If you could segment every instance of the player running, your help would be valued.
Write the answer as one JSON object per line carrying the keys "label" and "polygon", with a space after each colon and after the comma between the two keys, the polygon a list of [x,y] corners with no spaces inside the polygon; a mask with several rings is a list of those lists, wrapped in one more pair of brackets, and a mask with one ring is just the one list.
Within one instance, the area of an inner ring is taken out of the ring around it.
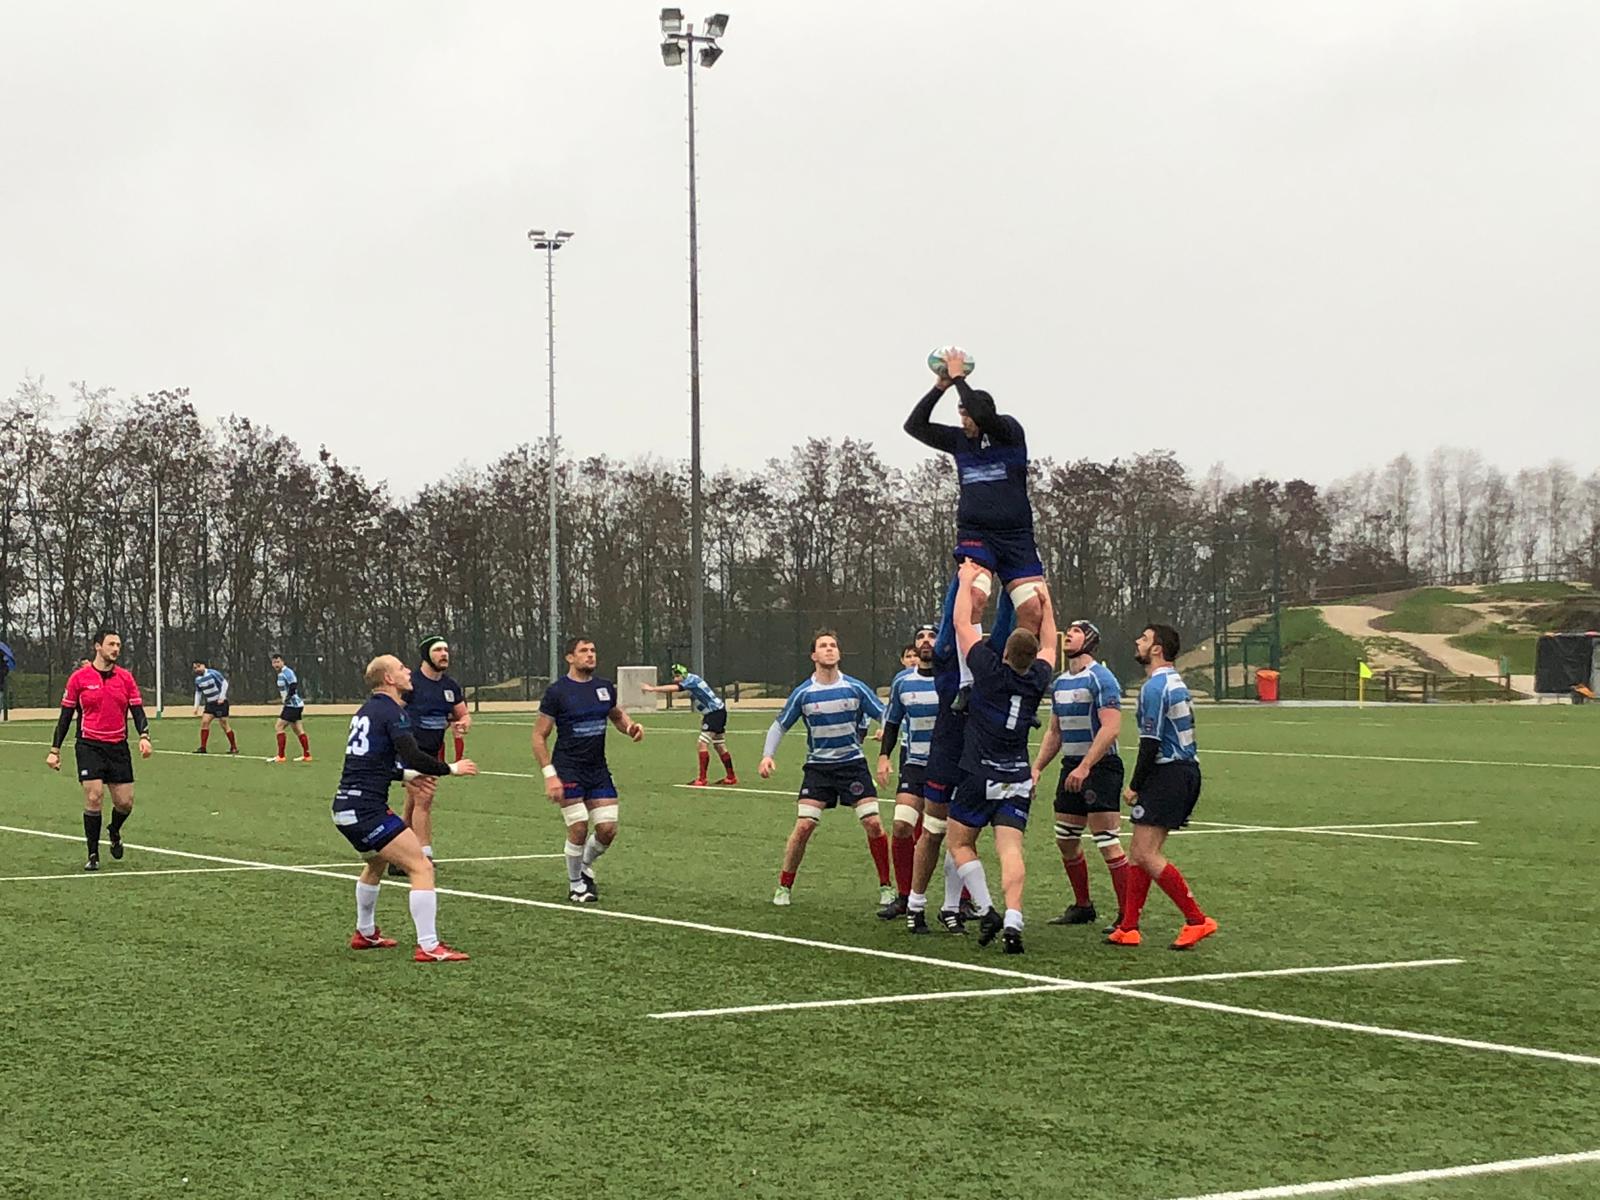
{"label": "player running", "polygon": [[[1028,453],[1024,430],[1016,418],[998,413],[991,394],[971,388],[966,379],[967,362],[958,350],[945,357],[944,368],[932,390],[919,401],[904,425],[905,432],[932,448],[955,457],[960,489],[957,516],[957,538],[953,554],[957,562],[972,561],[986,569],[970,577],[979,597],[973,608],[980,613],[992,588],[991,572],[998,575],[1016,610],[1018,626],[1041,634],[1043,567],[1035,544],[1032,509],[1027,490]],[[932,424],[932,411],[945,391],[954,385],[960,398],[960,426]]]}
{"label": "player running", "polygon": [[94,657],[68,676],[57,724],[45,763],[52,770],[60,770],[60,747],[76,715],[80,727],[75,744],[75,760],[84,798],[83,826],[88,853],[84,871],[98,871],[104,790],[109,786],[114,811],[109,829],[110,849],[114,860],[124,857],[121,831],[132,812],[134,800],[134,772],[127,740],[127,722],[130,716],[138,733],[140,757],[148,759],[152,753],[148,721],[137,684],[130,672],[118,665],[122,640],[115,630],[101,629],[94,637]]}
{"label": "player running", "polygon": [[420,748],[401,697],[412,685],[412,672],[396,657],[383,654],[366,666],[363,680],[372,693],[350,722],[342,773],[332,804],[332,823],[366,861],[356,883],[356,929],[349,944],[353,950],[393,948],[398,942],[382,935],[374,917],[385,865],[398,867],[410,880],[409,906],[416,932],[415,961],[421,963],[465,961],[469,956],[442,943],[436,931],[437,898],[433,865],[414,833],[388,806],[388,788],[397,775],[408,781],[418,776],[475,775],[478,769],[471,760],[447,764]]}
{"label": "player running", "polygon": [[303,723],[304,703],[297,674],[286,662],[281,653],[273,652],[270,661],[277,674],[275,683],[280,695],[281,709],[275,725],[277,752],[275,757],[266,761],[277,763],[285,762],[287,731],[291,729],[296,733],[302,749],[301,763],[310,763],[312,759],[308,737]]}
{"label": "player running", "polygon": [[874,783],[861,746],[866,721],[883,719],[884,709],[874,691],[863,682],[839,671],[840,649],[836,634],[826,630],[814,634],[811,658],[815,666],[814,674],[795,688],[767,733],[759,775],[769,779],[775,769],[775,755],[784,733],[803,718],[807,734],[807,750],[796,823],[787,841],[773,905],[786,906],[792,904],[792,888],[808,843],[824,811],[846,802],[860,819],[878,875],[881,906],[891,903],[896,895],[890,883],[888,839],[882,829]]}
{"label": "player running", "polygon": [[235,735],[229,720],[228,681],[219,670],[209,667],[203,659],[195,659],[192,665],[195,676],[194,712],[200,719],[200,745],[193,753],[206,754],[212,720],[219,720],[229,743],[228,755],[238,755],[238,750]]}
{"label": "player running", "polygon": [[[955,634],[959,648],[966,653],[973,676],[962,765],[964,775],[950,805],[950,852],[961,880],[979,910],[979,946],[985,946],[1002,930],[1005,954],[1022,954],[1024,865],[1023,843],[1034,786],[1027,744],[1038,707],[1049,690],[1054,666],[1057,633],[1048,589],[1040,587],[1043,640],[1021,627],[1007,637],[1003,657],[981,638],[972,604],[971,581],[982,568],[969,560],[960,571],[962,590],[955,611]],[[994,826],[995,847],[1000,860],[1005,907],[1003,919],[993,908],[982,863],[976,853],[976,839],[982,827]]]}
{"label": "player running", "polygon": [[[619,798],[604,755],[607,721],[636,743],[642,741],[645,730],[617,703],[615,683],[595,675],[598,648],[593,640],[579,636],[568,641],[565,654],[569,673],[553,682],[542,697],[532,739],[533,754],[543,773],[547,797],[560,807],[567,833],[563,848],[569,885],[568,900],[574,903],[596,903],[600,897],[593,867],[618,836]],[[553,754],[547,742],[552,729],[558,734]]]}
{"label": "player running", "polygon": [[1052,716],[1032,767],[1035,786],[1058,752],[1063,756],[1055,798],[1055,837],[1073,893],[1073,903],[1049,923],[1060,925],[1088,924],[1098,917],[1090,896],[1087,865],[1080,839],[1087,828],[1108,866],[1120,920],[1130,865],[1120,843],[1120,807],[1125,768],[1117,750],[1122,721],[1120,684],[1110,670],[1093,657],[1101,639],[1097,627],[1085,620],[1072,621],[1063,636],[1068,669],[1055,680],[1052,693]]}
{"label": "player running", "polygon": [[901,671],[891,684],[884,717],[877,778],[881,787],[888,784],[893,751],[903,729],[905,735],[901,750],[891,841],[891,849],[897,896],[877,911],[880,919],[889,920],[905,915],[913,882],[916,836],[922,818],[926,772],[933,728],[938,714],[938,698],[934,680],[933,657],[935,630],[930,624],[919,627],[909,648],[917,665]]}
{"label": "player running", "polygon": [[706,787],[711,750],[715,749],[724,767],[724,777],[716,782],[718,786],[731,786],[739,784],[731,755],[727,748],[725,738],[728,714],[725,703],[702,677],[691,672],[683,664],[672,664],[673,683],[661,685],[641,685],[641,691],[656,694],[685,693],[702,717],[698,743],[698,774],[689,786]]}
{"label": "player running", "polygon": [[[444,741],[447,728],[454,726],[460,738],[470,727],[471,719],[461,686],[449,673],[450,647],[442,637],[432,635],[422,639],[418,647],[420,665],[411,674],[411,692],[406,702],[408,715],[413,724],[418,745],[425,752],[445,762]],[[424,855],[432,860],[432,810],[437,784],[432,775],[420,775],[405,784],[404,820],[416,833]],[[392,866],[389,873],[397,874]]]}
{"label": "player running", "polygon": [[1125,797],[1135,829],[1128,853],[1135,867],[1124,894],[1122,917],[1105,941],[1118,946],[1138,946],[1142,940],[1139,926],[1142,910],[1153,880],[1183,913],[1186,922],[1169,948],[1184,951],[1217,931],[1219,925],[1199,908],[1181,871],[1164,857],[1164,844],[1171,831],[1186,826],[1202,790],[1190,693],[1173,665],[1180,649],[1179,634],[1170,625],[1152,624],[1143,630],[1136,643],[1136,660],[1146,668],[1147,678],[1140,692],[1137,711],[1140,734],[1140,753]]}

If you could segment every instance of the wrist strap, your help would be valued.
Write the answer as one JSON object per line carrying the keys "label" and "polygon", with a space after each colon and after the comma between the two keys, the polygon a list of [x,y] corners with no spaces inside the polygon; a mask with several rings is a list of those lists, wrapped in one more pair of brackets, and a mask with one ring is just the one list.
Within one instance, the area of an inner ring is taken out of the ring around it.
{"label": "wrist strap", "polygon": [[557,777],[557,771],[554,764],[543,766],[542,773],[544,778],[548,779]]}

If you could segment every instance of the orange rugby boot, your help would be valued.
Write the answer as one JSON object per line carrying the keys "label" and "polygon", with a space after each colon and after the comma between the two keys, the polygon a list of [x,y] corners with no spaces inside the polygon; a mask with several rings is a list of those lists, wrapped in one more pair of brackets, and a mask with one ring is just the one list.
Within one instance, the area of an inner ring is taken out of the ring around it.
{"label": "orange rugby boot", "polygon": [[1173,950],[1186,950],[1218,931],[1218,924],[1215,919],[1208,917],[1200,924],[1185,924],[1169,948]]}

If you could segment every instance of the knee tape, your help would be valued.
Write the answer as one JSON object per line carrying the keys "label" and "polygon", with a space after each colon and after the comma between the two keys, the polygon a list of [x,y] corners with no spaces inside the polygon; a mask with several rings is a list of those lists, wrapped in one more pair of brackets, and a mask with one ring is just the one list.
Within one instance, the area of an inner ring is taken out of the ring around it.
{"label": "knee tape", "polygon": [[893,820],[897,823],[902,823],[914,826],[919,814],[917,809],[911,805],[896,803],[893,812]]}
{"label": "knee tape", "polygon": [[1027,581],[1016,585],[1009,589],[1009,594],[1015,607],[1019,609],[1025,604],[1039,595],[1039,586],[1037,581]]}
{"label": "knee tape", "polygon": [[947,820],[929,815],[924,815],[923,822],[924,834],[939,837],[943,836],[947,827]]}
{"label": "knee tape", "polygon": [[586,823],[588,816],[588,811],[582,801],[562,806],[561,811],[565,825],[569,827]]}
{"label": "knee tape", "polygon": [[[1075,841],[1079,840],[1086,827],[1062,821],[1057,821],[1054,826],[1056,839],[1061,840],[1068,840]],[[1096,838],[1098,843],[1098,834]]]}
{"label": "knee tape", "polygon": [[699,734],[698,741],[703,746],[708,745],[713,741],[711,734],[708,732],[703,731]]}
{"label": "knee tape", "polygon": [[811,820],[813,822],[819,822],[822,810],[816,807],[802,803],[798,807],[798,817],[801,819]]}
{"label": "knee tape", "polygon": [[611,803],[594,808],[590,814],[591,818],[596,824],[609,823],[614,824],[618,821],[619,813],[619,804]]}
{"label": "knee tape", "polygon": [[1120,840],[1117,830],[1097,831],[1093,833],[1093,839],[1097,847],[1103,852],[1120,847]]}
{"label": "knee tape", "polygon": [[855,806],[854,810],[859,820],[864,823],[879,816],[879,804],[876,798],[865,799]]}

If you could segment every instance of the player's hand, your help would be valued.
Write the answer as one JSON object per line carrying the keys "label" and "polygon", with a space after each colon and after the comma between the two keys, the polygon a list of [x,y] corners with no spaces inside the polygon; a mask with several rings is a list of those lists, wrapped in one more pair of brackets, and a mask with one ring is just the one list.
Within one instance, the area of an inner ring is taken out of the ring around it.
{"label": "player's hand", "polygon": [[198,707],[193,710],[193,716],[198,717],[202,716],[202,709]]}
{"label": "player's hand", "polygon": [[967,368],[964,354],[957,349],[944,357],[945,370],[951,382],[965,376]]}
{"label": "player's hand", "polygon": [[52,749],[47,754],[45,761],[47,767],[52,770],[59,771],[60,767],[60,754],[58,750]]}
{"label": "player's hand", "polygon": [[467,714],[454,724],[454,729],[457,736],[465,737],[470,730],[472,719],[470,714]]}
{"label": "player's hand", "polygon": [[889,756],[885,755],[880,755],[877,768],[877,781],[880,786],[886,786],[888,782],[891,766],[891,762]]}
{"label": "player's hand", "polygon": [[953,380],[942,374],[936,375],[936,387],[941,392],[947,390],[953,385]]}
{"label": "player's hand", "polygon": [[1085,765],[1081,765],[1068,774],[1065,779],[1065,786],[1068,791],[1075,793],[1081,792],[1089,774],[1089,768]]}
{"label": "player's hand", "polygon": [[758,769],[759,776],[764,779],[770,778],[775,769],[775,762],[773,758],[769,757],[764,757],[760,762]]}
{"label": "player's hand", "polygon": [[557,776],[551,776],[543,780],[547,798],[558,805],[564,804],[565,799],[565,786],[562,780]]}
{"label": "player's hand", "polygon": [[147,734],[142,734],[139,738],[139,749],[142,758],[148,759],[152,754],[151,740]]}
{"label": "player's hand", "polygon": [[987,573],[987,569],[981,564],[970,558],[962,558],[958,568],[958,577],[964,587],[970,587],[976,578]]}
{"label": "player's hand", "polygon": [[643,740],[645,732],[643,727],[639,723],[635,722],[627,729],[626,734],[633,742],[637,743]]}
{"label": "player's hand", "polygon": [[472,759],[463,758],[450,764],[451,774],[457,775],[474,776],[478,774],[478,767]]}
{"label": "player's hand", "polygon": [[1034,787],[1037,789],[1042,773],[1042,768],[1037,764],[1033,764],[1031,768],[1031,775]]}
{"label": "player's hand", "polygon": [[1125,788],[1123,795],[1124,802],[1130,806],[1136,805],[1138,798],[1138,794],[1131,788]]}

